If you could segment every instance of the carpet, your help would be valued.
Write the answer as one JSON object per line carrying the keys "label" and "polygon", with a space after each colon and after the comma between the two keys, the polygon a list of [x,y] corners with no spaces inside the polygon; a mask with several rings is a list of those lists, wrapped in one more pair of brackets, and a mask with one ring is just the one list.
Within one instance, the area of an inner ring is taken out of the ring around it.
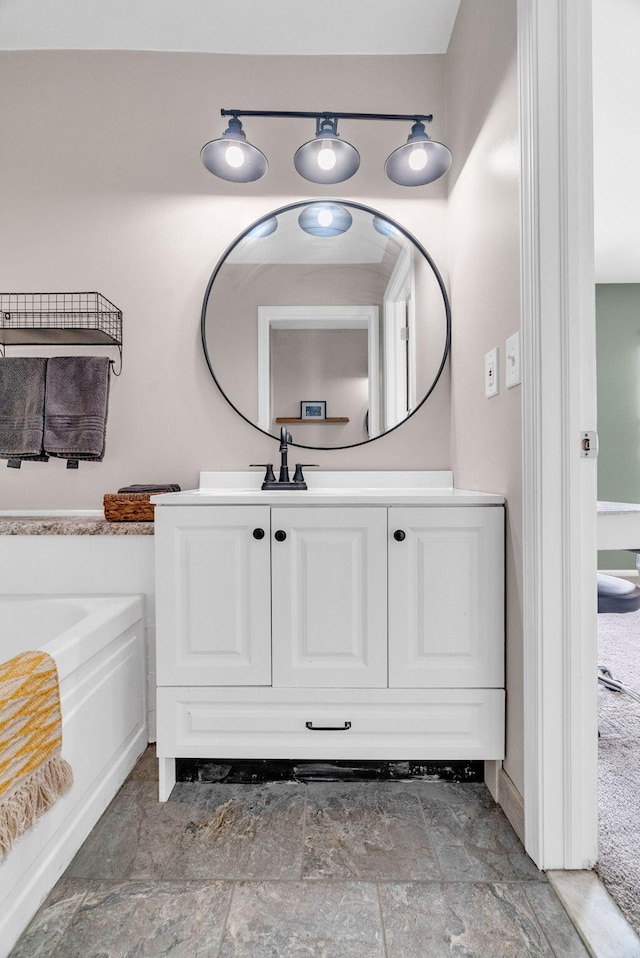
{"label": "carpet", "polygon": [[[598,756],[599,853],[597,871],[612,897],[636,932],[640,935],[640,704],[624,694],[598,687],[598,725],[600,732]],[[598,614],[598,663],[608,667],[615,677],[636,690],[640,690],[640,610],[631,614]]]}

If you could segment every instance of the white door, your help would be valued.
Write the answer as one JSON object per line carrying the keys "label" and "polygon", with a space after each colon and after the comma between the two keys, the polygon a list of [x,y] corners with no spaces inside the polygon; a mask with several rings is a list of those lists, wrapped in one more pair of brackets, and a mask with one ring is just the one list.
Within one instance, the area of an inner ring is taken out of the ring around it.
{"label": "white door", "polygon": [[271,680],[270,529],[269,508],[264,506],[160,507],[155,510],[157,610],[157,679],[159,685],[269,685]]}
{"label": "white door", "polygon": [[502,507],[481,507],[427,508],[391,507],[389,513],[389,687],[457,688],[494,688],[503,686],[504,636],[503,607],[503,529],[504,513]]}
{"label": "white door", "polygon": [[273,685],[280,687],[385,687],[387,683],[387,588],[386,549],[387,529],[386,508],[292,508],[272,509],[273,650]]}

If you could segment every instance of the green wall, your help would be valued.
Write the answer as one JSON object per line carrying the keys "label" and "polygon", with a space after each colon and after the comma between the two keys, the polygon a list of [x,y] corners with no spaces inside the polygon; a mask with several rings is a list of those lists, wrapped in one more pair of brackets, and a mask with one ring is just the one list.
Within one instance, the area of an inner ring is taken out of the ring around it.
{"label": "green wall", "polygon": [[[597,357],[597,402],[599,443],[598,466],[598,499],[613,501],[640,502],[640,284],[605,284],[596,286]],[[601,551],[597,563],[600,569],[635,569],[635,557],[629,552]]]}

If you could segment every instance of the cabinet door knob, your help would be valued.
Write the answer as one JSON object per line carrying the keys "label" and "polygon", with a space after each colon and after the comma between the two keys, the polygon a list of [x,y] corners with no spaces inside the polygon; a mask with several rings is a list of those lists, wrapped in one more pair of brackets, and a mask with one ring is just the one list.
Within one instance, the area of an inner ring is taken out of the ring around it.
{"label": "cabinet door knob", "polygon": [[395,540],[400,542],[405,540],[406,536],[406,533],[402,530],[396,530],[393,535]]}
{"label": "cabinet door knob", "polygon": [[261,528],[255,528],[252,533],[254,538],[254,539],[259,540],[263,539],[265,535],[265,531]]}
{"label": "cabinet door knob", "polygon": [[275,539],[280,542],[285,541],[287,536],[286,537],[286,532],[282,530],[277,530],[275,533]]}

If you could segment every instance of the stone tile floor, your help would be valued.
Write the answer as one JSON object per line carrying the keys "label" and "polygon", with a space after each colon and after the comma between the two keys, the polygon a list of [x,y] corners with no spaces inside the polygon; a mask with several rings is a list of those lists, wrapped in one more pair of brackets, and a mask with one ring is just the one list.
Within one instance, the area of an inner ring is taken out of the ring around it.
{"label": "stone tile floor", "polygon": [[156,764],[149,748],[11,953],[10,958],[249,958],[518,958],[585,958],[588,954],[550,884],[527,857],[513,830],[483,785],[431,781],[272,783],[253,785],[179,783],[166,804],[157,803]]}

